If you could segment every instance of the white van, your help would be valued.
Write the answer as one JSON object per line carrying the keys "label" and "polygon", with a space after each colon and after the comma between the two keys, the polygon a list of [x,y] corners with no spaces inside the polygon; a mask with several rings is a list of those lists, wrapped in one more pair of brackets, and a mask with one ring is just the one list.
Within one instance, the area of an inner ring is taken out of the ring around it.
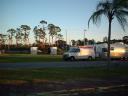
{"label": "white van", "polygon": [[71,60],[72,61],[78,59],[91,59],[95,58],[95,47],[91,45],[86,45],[88,46],[82,46],[74,47],[70,47],[69,51],[64,53],[63,55],[63,59],[66,60]]}

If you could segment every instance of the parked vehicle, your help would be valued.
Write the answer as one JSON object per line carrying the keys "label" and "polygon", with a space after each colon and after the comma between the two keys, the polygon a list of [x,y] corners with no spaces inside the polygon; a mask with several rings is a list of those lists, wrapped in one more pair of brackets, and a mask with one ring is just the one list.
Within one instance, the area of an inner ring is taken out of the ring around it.
{"label": "parked vehicle", "polygon": [[66,60],[71,60],[72,61],[78,59],[91,59],[95,58],[95,47],[91,45],[86,45],[88,46],[82,46],[74,47],[70,47],[69,51],[64,53],[63,55],[63,59]]}
{"label": "parked vehicle", "polygon": [[96,57],[105,58],[107,57],[105,56],[107,52],[107,43],[102,43],[100,44],[96,44],[95,47],[95,51]]}
{"label": "parked vehicle", "polygon": [[[110,54],[111,58],[115,58],[113,59],[118,58],[128,58],[128,45],[124,44],[120,42],[116,43],[114,43],[110,45]],[[96,53],[96,57],[106,58],[107,56],[107,43],[103,43],[101,44],[97,44],[95,48]]]}

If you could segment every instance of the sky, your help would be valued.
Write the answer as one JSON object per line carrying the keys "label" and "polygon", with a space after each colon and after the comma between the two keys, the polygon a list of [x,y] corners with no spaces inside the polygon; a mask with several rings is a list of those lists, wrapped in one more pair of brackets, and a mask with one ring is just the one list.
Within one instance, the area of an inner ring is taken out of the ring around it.
{"label": "sky", "polygon": [[[46,21],[50,24],[51,23],[56,25],[60,27],[61,29],[61,33],[66,41],[66,31],[67,33],[67,37],[68,41],[72,40],[72,39],[76,40],[80,39],[82,40],[84,36],[84,30],[86,30],[85,33],[85,37],[89,39],[94,39],[97,41],[102,41],[103,39],[103,37],[107,36],[108,30],[108,20],[103,17],[100,24],[96,26],[91,23],[90,22],[90,27],[88,30],[88,21],[90,17],[95,10],[96,6],[99,1],[100,0],[0,0],[0,33],[7,34],[6,31],[10,28],[17,28],[21,26],[19,25],[29,25],[33,30],[34,26],[35,26],[39,25],[41,20],[45,20]],[[112,24],[112,39],[122,39],[123,36],[128,35],[128,28],[126,28],[126,32],[123,32],[123,31],[120,26],[116,21],[116,18]],[[31,38],[33,38],[32,29],[31,31]],[[30,39],[33,41],[34,41],[34,39]]]}

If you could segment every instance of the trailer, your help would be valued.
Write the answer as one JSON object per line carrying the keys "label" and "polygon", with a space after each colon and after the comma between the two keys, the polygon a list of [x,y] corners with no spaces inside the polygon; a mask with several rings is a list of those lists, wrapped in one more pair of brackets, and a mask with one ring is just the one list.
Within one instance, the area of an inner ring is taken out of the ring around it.
{"label": "trailer", "polygon": [[[128,45],[121,43],[123,42],[118,42],[116,43],[110,44],[110,57],[115,59],[118,58],[126,58],[127,60],[128,56]],[[107,46],[108,46],[107,43],[104,43],[100,44],[96,44],[95,47],[96,51],[95,49],[96,53],[96,57],[105,58],[107,58],[107,49],[108,51]]]}
{"label": "trailer", "polygon": [[90,60],[95,58],[95,46],[89,45],[85,45],[87,46],[82,46],[70,47],[69,51],[64,53],[63,55],[63,59],[66,60],[71,60],[72,61],[78,59],[89,59]]}

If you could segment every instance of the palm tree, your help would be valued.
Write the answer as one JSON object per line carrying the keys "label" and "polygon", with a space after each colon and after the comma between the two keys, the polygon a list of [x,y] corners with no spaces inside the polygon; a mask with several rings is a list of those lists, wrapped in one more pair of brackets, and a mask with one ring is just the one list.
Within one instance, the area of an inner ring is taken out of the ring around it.
{"label": "palm tree", "polygon": [[11,44],[12,46],[13,40],[13,36],[15,35],[16,31],[16,30],[12,28],[7,30],[8,34],[8,39],[9,37],[8,44],[9,44],[8,47],[9,48]]}
{"label": "palm tree", "polygon": [[28,35],[29,37],[29,31],[31,30],[30,26],[26,25],[21,25],[21,30],[23,31],[24,39],[23,37],[25,45],[26,45],[30,42],[29,41]]}
{"label": "palm tree", "polygon": [[116,17],[119,23],[125,32],[125,25],[126,25],[128,24],[127,20],[128,12],[128,1],[126,0],[101,0],[103,1],[99,2],[96,8],[96,11],[93,13],[88,22],[88,28],[89,26],[90,20],[92,20],[95,25],[98,21],[100,21],[102,15],[106,16],[108,20],[109,24],[108,33],[108,50],[107,54],[108,60],[108,66],[109,68],[110,60],[110,48],[111,32],[111,25],[114,18]]}

